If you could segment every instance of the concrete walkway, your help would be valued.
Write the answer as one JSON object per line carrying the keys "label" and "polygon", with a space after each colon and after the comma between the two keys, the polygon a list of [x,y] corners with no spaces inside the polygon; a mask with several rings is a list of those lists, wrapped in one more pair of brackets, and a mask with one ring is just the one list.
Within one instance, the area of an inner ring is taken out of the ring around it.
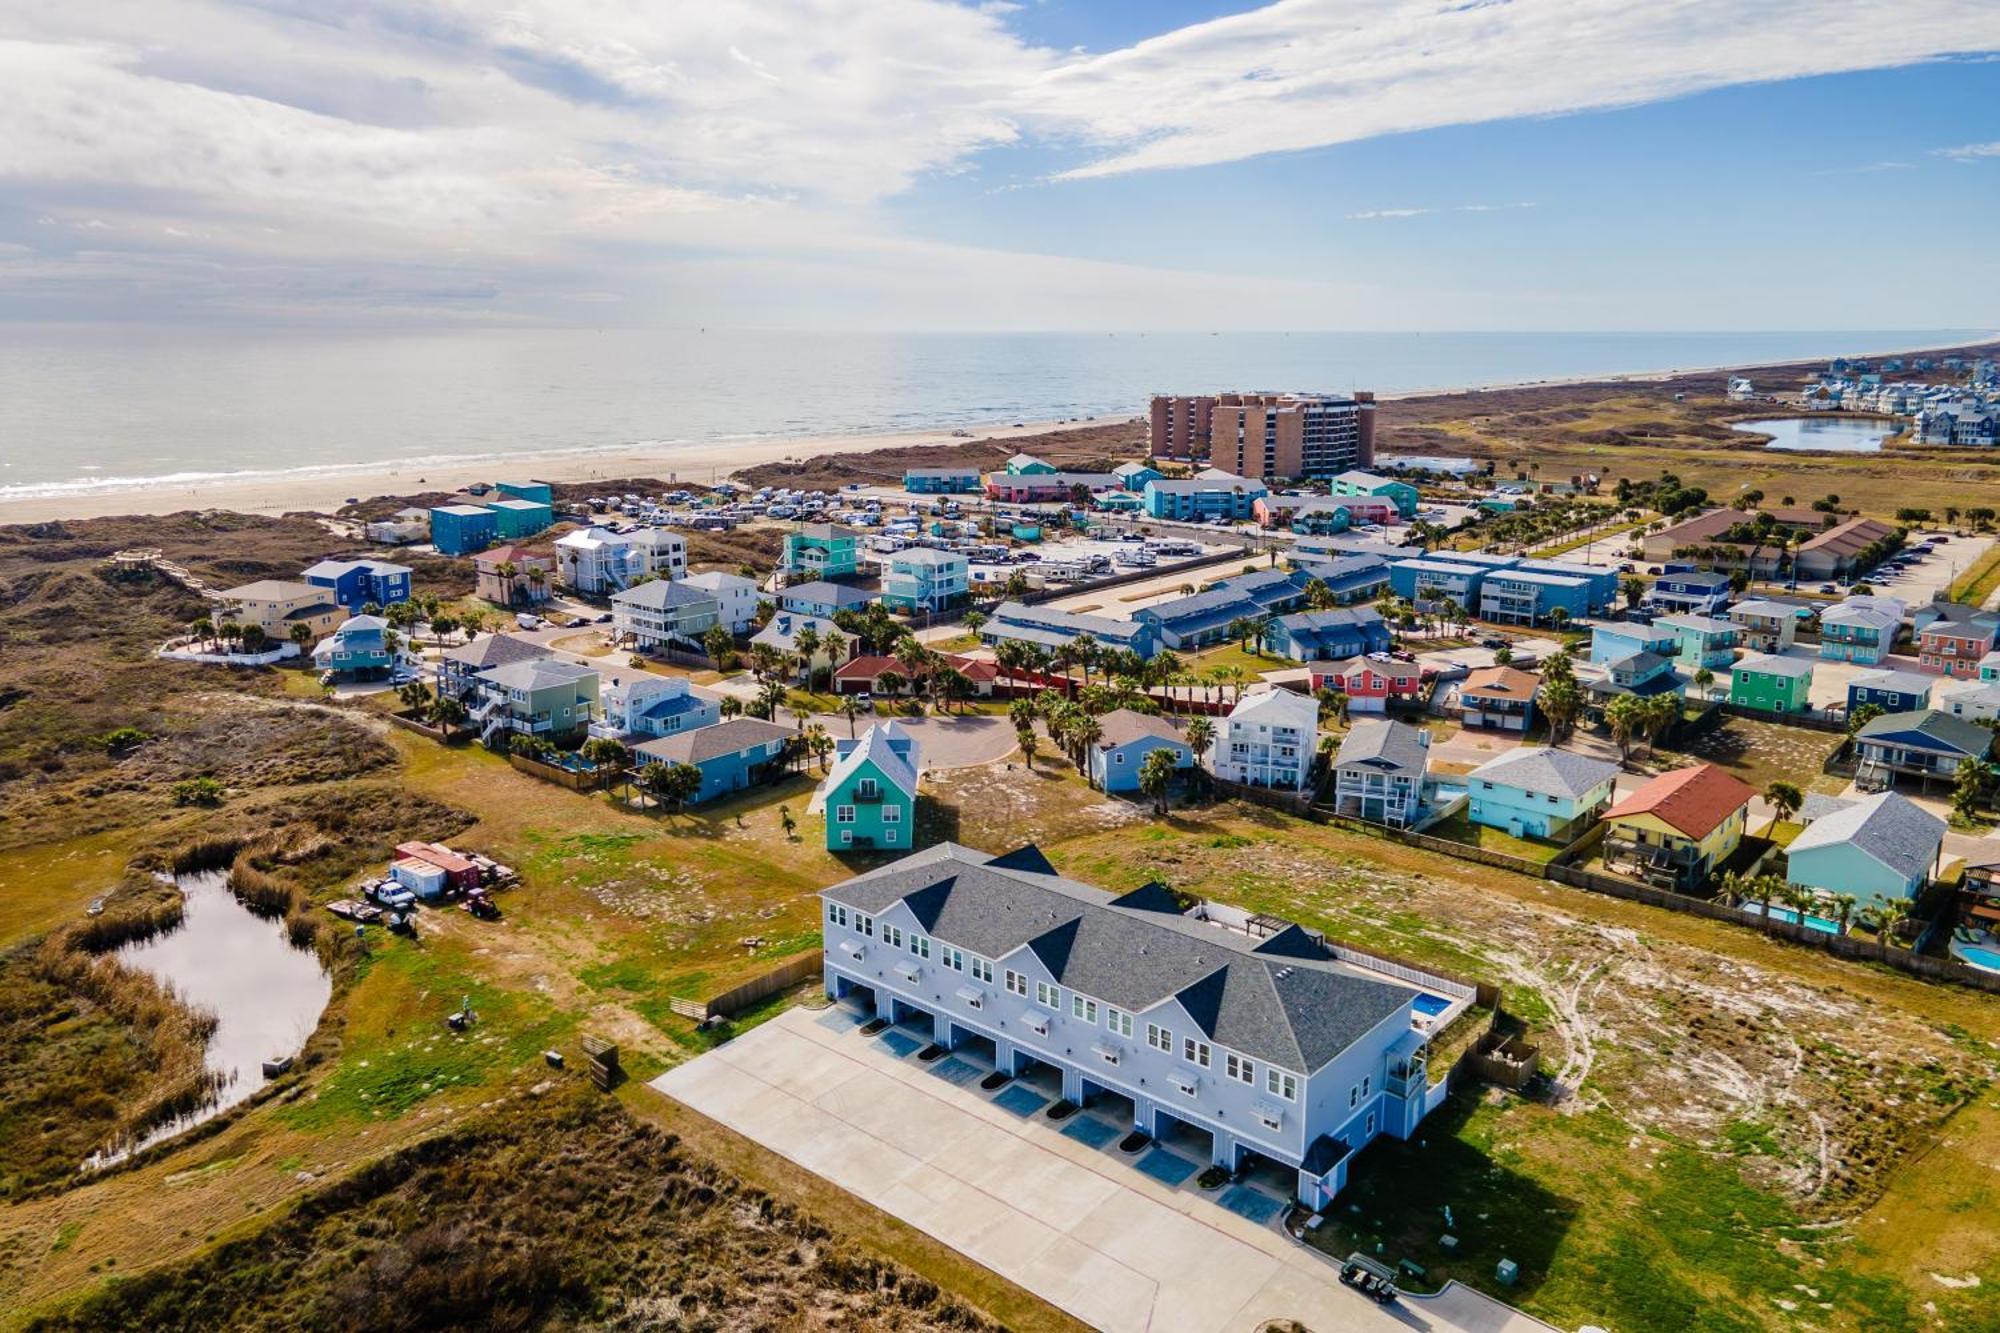
{"label": "concrete walkway", "polygon": [[1271,1319],[1296,1319],[1315,1333],[1363,1330],[1547,1333],[1551,1327],[1456,1283],[1434,1298],[1407,1298],[1386,1310],[1339,1284],[1334,1267],[1272,1226],[1259,1226],[1222,1208],[1205,1192],[1167,1187],[1136,1171],[1116,1149],[1095,1150],[1073,1141],[1040,1116],[1019,1117],[992,1103],[975,1087],[956,1087],[913,1058],[898,1059],[879,1042],[861,1036],[844,1012],[795,1009],[654,1080],[651,1086],[814,1172],[1099,1329],[1135,1333],[1250,1333]]}

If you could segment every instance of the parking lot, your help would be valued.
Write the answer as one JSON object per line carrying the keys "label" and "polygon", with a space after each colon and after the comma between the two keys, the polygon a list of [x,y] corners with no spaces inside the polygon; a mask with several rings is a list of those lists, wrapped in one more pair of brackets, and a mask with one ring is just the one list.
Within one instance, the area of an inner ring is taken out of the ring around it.
{"label": "parking lot", "polygon": [[957,1079],[950,1057],[927,1066],[915,1056],[924,1039],[894,1028],[874,1038],[862,1036],[852,1010],[795,1009],[654,1080],[651,1086],[829,1180],[1099,1329],[1157,1333],[1250,1333],[1272,1320],[1295,1319],[1316,1330],[1477,1330],[1481,1333],[1545,1333],[1548,1326],[1461,1286],[1384,1309],[1342,1286],[1326,1258],[1295,1243],[1271,1220],[1255,1222],[1185,1178],[1169,1184],[1173,1159],[1141,1167],[1097,1135],[1071,1133],[1038,1113],[1049,1098],[1024,1079],[989,1097],[974,1079]]}

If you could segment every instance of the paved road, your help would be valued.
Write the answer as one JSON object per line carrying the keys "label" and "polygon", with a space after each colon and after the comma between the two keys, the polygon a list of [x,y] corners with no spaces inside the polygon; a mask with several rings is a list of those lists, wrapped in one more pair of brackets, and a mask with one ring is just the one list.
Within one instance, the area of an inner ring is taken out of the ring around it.
{"label": "paved road", "polygon": [[926,1232],[1091,1325],[1120,1333],[1248,1333],[1273,1319],[1298,1319],[1316,1333],[1375,1330],[1487,1333],[1548,1333],[1551,1327],[1460,1286],[1386,1310],[1340,1285],[1330,1264],[1277,1230],[1230,1213],[1198,1190],[1166,1187],[1134,1170],[1113,1151],[1089,1149],[1039,1119],[1021,1119],[991,1104],[982,1093],[935,1078],[915,1059],[900,1060],[851,1029],[834,1032],[835,1014],[795,1009],[654,1080],[652,1086]]}

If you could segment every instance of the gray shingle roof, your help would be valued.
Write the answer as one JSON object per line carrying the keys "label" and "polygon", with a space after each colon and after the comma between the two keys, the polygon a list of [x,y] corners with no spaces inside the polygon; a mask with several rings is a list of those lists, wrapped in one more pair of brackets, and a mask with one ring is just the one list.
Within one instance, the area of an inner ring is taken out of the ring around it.
{"label": "gray shingle roof", "polygon": [[1913,710],[1879,715],[1863,726],[1857,734],[1859,740],[1871,740],[1899,733],[1917,733],[1929,741],[1971,755],[1985,756],[1993,743],[1994,734],[1970,721],[1936,710]]}
{"label": "gray shingle roof", "polygon": [[795,734],[793,729],[760,719],[736,718],[670,736],[647,741],[634,748],[643,761],[698,764],[717,757],[739,753],[754,746],[789,737]]}
{"label": "gray shingle roof", "polygon": [[574,684],[587,679],[596,680],[600,674],[593,669],[551,658],[536,658],[506,663],[481,672],[478,679],[498,687],[529,692],[557,685]]}
{"label": "gray shingle roof", "polygon": [[460,647],[449,650],[444,655],[444,660],[475,673],[512,662],[534,660],[553,656],[551,650],[541,644],[509,634],[490,634]]}
{"label": "gray shingle roof", "polygon": [[1814,659],[1779,656],[1775,654],[1763,654],[1744,658],[1735,664],[1735,671],[1791,678],[1810,677],[1814,667]]}
{"label": "gray shingle roof", "polygon": [[1419,729],[1408,724],[1392,720],[1372,720],[1357,723],[1341,745],[1336,760],[1336,768],[1357,764],[1384,771],[1422,773],[1426,766],[1428,748]]}
{"label": "gray shingle roof", "polygon": [[623,606],[651,610],[662,610],[704,604],[717,605],[717,599],[710,592],[679,581],[655,579],[615,593],[611,599],[614,606]]}
{"label": "gray shingle roof", "polygon": [[824,890],[824,896],[868,914],[880,914],[901,900],[935,939],[997,961],[1026,946],[1060,984],[1137,1015],[1176,999],[1210,1040],[1246,1055],[1310,1074],[1410,1003],[1413,991],[1296,947],[1255,942],[1186,917],[1152,909],[1136,898],[1128,904],[1097,888],[1018,866],[1003,866],[984,853],[948,842]]}
{"label": "gray shingle roof", "polygon": [[1615,763],[1568,751],[1546,747],[1524,747],[1503,754],[1472,770],[1470,777],[1507,785],[1530,793],[1577,798],[1615,777],[1621,768]]}
{"label": "gray shingle roof", "polygon": [[1901,876],[1930,873],[1946,828],[1945,822],[1896,792],[1890,791],[1857,801],[1845,808],[1816,818],[1791,844],[1787,854],[1792,857],[1830,846],[1848,843]]}
{"label": "gray shingle roof", "polygon": [[1107,712],[1098,719],[1101,730],[1098,745],[1102,748],[1113,748],[1147,737],[1159,738],[1181,744],[1186,743],[1177,728],[1167,718],[1122,708]]}

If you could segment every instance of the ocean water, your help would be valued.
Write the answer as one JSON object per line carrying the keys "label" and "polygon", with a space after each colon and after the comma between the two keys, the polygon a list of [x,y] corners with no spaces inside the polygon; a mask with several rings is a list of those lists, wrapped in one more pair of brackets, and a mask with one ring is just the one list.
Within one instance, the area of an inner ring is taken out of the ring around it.
{"label": "ocean water", "polygon": [[358,471],[390,462],[475,462],[515,454],[697,444],[788,436],[962,427],[1073,417],[1138,415],[1151,392],[1251,388],[1395,392],[1719,365],[1736,365],[1968,342],[1976,333],[1963,330],[1732,333],[836,334],[539,329],[359,332],[0,326],[0,499],[293,471]]}

